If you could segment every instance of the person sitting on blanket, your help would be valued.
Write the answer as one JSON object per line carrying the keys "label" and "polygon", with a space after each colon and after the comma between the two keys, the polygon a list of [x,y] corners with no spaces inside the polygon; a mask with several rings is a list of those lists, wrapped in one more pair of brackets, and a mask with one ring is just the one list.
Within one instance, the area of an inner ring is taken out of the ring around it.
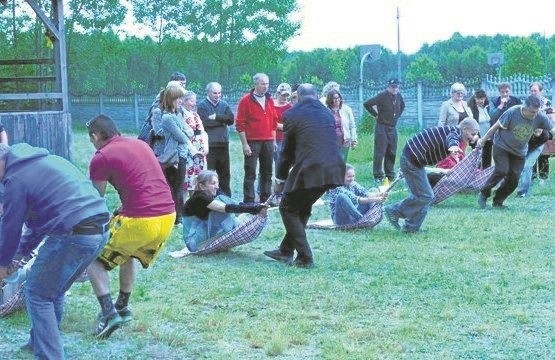
{"label": "person sitting on blanket", "polygon": [[460,151],[456,151],[449,154],[444,158],[436,164],[435,168],[427,168],[427,174],[428,180],[433,189],[439,180],[464,158],[467,145],[467,143],[462,140],[459,144]]}
{"label": "person sitting on blanket", "polygon": [[355,170],[352,165],[346,164],[345,176],[344,181],[344,185],[332,189],[328,191],[330,209],[333,222],[336,226],[352,224],[360,220],[367,211],[370,210],[372,204],[377,203],[383,203],[387,197],[387,193],[370,193],[355,181]]}
{"label": "person sitting on blanket", "polygon": [[218,192],[218,188],[219,182],[217,172],[210,170],[203,170],[197,175],[195,189],[191,196],[185,203],[183,210],[183,239],[189,251],[194,252],[198,250],[203,241],[224,233],[230,231],[241,224],[241,219],[237,218],[233,213],[243,213],[258,214],[266,211],[267,206],[259,203],[246,203],[234,204],[232,200],[224,194]]}

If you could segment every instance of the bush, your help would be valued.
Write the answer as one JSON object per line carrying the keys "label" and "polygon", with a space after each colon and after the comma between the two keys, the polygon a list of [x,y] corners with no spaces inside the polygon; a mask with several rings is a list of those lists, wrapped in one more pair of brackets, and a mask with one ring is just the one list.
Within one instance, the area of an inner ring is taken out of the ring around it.
{"label": "bush", "polygon": [[358,126],[358,132],[362,134],[373,134],[375,129],[376,120],[372,115],[365,111],[362,117]]}

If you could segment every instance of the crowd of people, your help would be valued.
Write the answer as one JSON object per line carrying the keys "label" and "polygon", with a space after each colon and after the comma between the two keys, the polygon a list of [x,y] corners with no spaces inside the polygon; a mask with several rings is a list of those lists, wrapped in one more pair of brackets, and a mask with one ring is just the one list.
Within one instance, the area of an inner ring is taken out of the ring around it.
{"label": "crowd of people", "polygon": [[[207,83],[205,97],[197,103],[197,95],[186,88],[186,76],[176,71],[153,102],[149,114],[153,135],[148,143],[121,135],[114,121],[102,113],[86,123],[88,135],[96,151],[89,165],[89,180],[67,160],[26,144],[8,145],[8,137],[0,123],[0,178],[4,187],[0,245],[0,281],[13,271],[12,260],[30,245],[20,241],[24,225],[44,240],[28,276],[25,290],[26,304],[32,326],[27,348],[38,358],[64,358],[59,329],[63,311],[64,294],[79,275],[86,269],[100,308],[95,336],[105,338],[133,318],[129,304],[139,263],[144,269],[153,266],[175,226],[181,224],[185,246],[193,252],[207,239],[241,226],[241,213],[264,214],[271,205],[278,205],[285,233],[278,247],[263,253],[270,258],[296,267],[309,268],[314,267],[314,257],[305,232],[314,203],[327,193],[332,221],[338,226],[356,223],[372,205],[387,201],[387,192],[367,190],[355,181],[355,168],[347,162],[349,151],[358,145],[356,120],[350,107],[344,103],[339,84],[330,81],[319,96],[312,84],[279,84],[272,96],[268,74],[254,74],[252,89],[240,99],[236,115],[222,98],[222,86],[216,82]],[[437,180],[426,171],[426,165],[450,169],[463,159],[468,145],[482,150],[482,168],[495,166],[493,173],[478,195],[478,205],[484,209],[493,194],[492,207],[505,208],[505,201],[516,188],[520,197],[529,196],[533,165],[541,156],[543,146],[555,132],[552,104],[541,94],[541,83],[531,83],[530,94],[523,102],[510,94],[510,84],[499,83],[499,96],[490,101],[484,90],[476,90],[466,103],[467,90],[462,83],[451,85],[451,97],[440,106],[438,124],[410,136],[401,152],[399,166],[408,190],[407,198],[384,207],[385,218],[395,229],[412,234],[420,231],[433,197],[432,188]],[[385,90],[364,102],[365,109],[376,118],[372,174],[377,186],[394,179],[398,137],[397,123],[405,108],[398,79],[390,79]],[[242,203],[232,200],[229,126],[234,124],[239,136],[243,158]],[[117,191],[121,205],[110,214],[103,198],[109,183]],[[109,271],[119,267],[119,292],[114,302],[110,293]],[[280,194],[279,201],[271,203],[272,194]],[[45,174],[38,183],[35,173]]]}

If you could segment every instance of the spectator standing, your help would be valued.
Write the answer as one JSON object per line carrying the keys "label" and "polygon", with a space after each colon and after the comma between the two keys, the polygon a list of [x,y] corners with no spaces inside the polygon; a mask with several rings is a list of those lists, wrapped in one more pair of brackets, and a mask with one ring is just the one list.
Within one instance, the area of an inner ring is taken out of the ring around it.
{"label": "spectator standing", "polygon": [[349,149],[357,147],[357,139],[356,124],[352,110],[347,104],[344,104],[342,94],[337,90],[333,89],[327,92],[325,105],[331,110],[335,120],[335,126],[337,138],[337,143],[343,158],[346,162],[348,155]]}
{"label": "spectator standing", "polygon": [[277,116],[276,142],[276,146],[273,157],[274,161],[275,171],[277,171],[277,165],[279,162],[279,155],[281,151],[283,142],[283,113],[292,107],[289,101],[289,96],[290,98],[292,92],[291,87],[288,83],[282,83],[278,85],[276,90],[275,99],[274,103]]}
{"label": "spectator standing", "polygon": [[[499,96],[492,100],[492,104],[489,109],[490,121],[490,127],[494,125],[505,111],[513,106],[522,104],[521,100],[511,94],[511,87],[510,83],[504,82],[498,83]],[[491,166],[493,141],[490,139],[482,143],[483,148],[482,151],[482,168],[484,169]],[[482,137],[485,133],[481,133]]]}
{"label": "spectator standing", "polygon": [[548,116],[540,110],[540,99],[533,95],[526,97],[525,105],[514,106],[503,113],[501,117],[478,142],[478,147],[493,136],[493,156],[496,168],[479,194],[478,201],[480,208],[485,208],[487,200],[491,195],[491,191],[500,181],[504,180],[495,192],[492,206],[498,208],[505,208],[504,201],[516,188],[524,165],[529,141],[535,129],[540,129],[555,131]]}
{"label": "spectator standing", "polygon": [[[312,205],[328,190],[343,184],[345,169],[345,165],[336,145],[335,122],[331,113],[318,99],[315,88],[310,84],[301,84],[297,90],[299,101],[294,107],[284,113],[284,141],[276,178],[275,193],[283,193],[283,197],[279,205],[280,212],[286,233],[278,249],[264,252],[265,255],[279,261],[299,267],[312,267],[314,263],[311,249],[306,237],[306,226],[311,213]],[[296,250],[298,257],[292,259]]]}
{"label": "spectator standing", "polygon": [[210,150],[207,156],[207,168],[215,170],[218,175],[220,188],[227,196],[231,197],[230,174],[229,135],[228,125],[229,126],[234,124],[234,115],[228,103],[222,99],[222,86],[216,82],[209,82],[206,87],[206,98],[199,102],[197,107],[197,111],[203,124],[208,137],[208,142]]}
{"label": "spectator standing", "polygon": [[191,91],[186,91],[181,99],[183,115],[186,127],[189,127],[193,132],[193,136],[189,138],[193,150],[188,152],[185,170],[185,176],[183,180],[182,188],[184,195],[184,200],[188,194],[194,190],[196,177],[206,166],[206,157],[209,152],[209,148],[208,137],[204,129],[204,127],[199,115],[196,111],[196,94]]}
{"label": "spectator standing", "polygon": [[256,179],[256,169],[259,164],[260,202],[265,202],[271,194],[273,156],[275,145],[275,133],[277,126],[277,117],[272,96],[268,93],[269,85],[269,79],[267,75],[262,73],[258,73],[253,76],[254,87],[245,95],[239,101],[236,120],[236,129],[241,140],[244,157],[244,169],[243,194],[244,202],[255,202],[255,190],[254,183]]}
{"label": "spectator standing", "polygon": [[[104,196],[107,184],[111,184],[119,194],[121,206],[110,222],[110,239],[98,257],[87,269],[93,289],[101,308],[98,324],[95,334],[97,338],[106,338],[124,323],[132,320],[132,314],[128,307],[128,303],[133,287],[136,272],[135,259],[139,261],[144,269],[152,265],[171,233],[176,215],[171,193],[158,162],[149,146],[141,140],[122,137],[112,119],[104,115],[100,115],[90,120],[87,124],[90,139],[97,150],[90,163],[89,170],[91,180],[101,196]],[[119,266],[120,287],[117,301],[113,304],[110,293],[110,278],[108,272]]]}
{"label": "spectator standing", "polygon": [[[329,81],[329,82],[325,84],[322,90],[321,96],[320,97],[320,101],[325,105],[327,97],[328,92],[332,90],[335,90],[340,91],[340,84],[334,81]],[[294,91],[296,90],[294,89],[293,89]]]}
{"label": "spectator standing", "polygon": [[405,108],[405,102],[400,92],[400,84],[398,79],[390,79],[386,90],[380,93],[364,102],[364,107],[370,114],[376,118],[376,125],[374,135],[373,174],[376,184],[381,185],[385,177],[391,182],[395,177],[395,172],[394,167],[396,158],[397,144],[398,140],[397,123]]}
{"label": "spectator standing", "polygon": [[541,154],[544,148],[544,145],[551,137],[548,131],[541,129],[535,129],[533,134],[528,143],[528,149],[526,154],[524,166],[519,178],[517,193],[517,197],[525,197],[529,195],[530,187],[531,189],[533,168],[535,165],[538,158]]}
{"label": "spectator standing", "polygon": [[[550,155],[546,155],[540,154],[535,165],[533,168],[533,174],[540,178],[540,182],[547,180],[549,175],[549,161]],[[543,84],[539,82],[532,82],[529,87],[530,94],[536,96],[540,99],[540,111],[545,112],[552,108],[551,102],[543,95]]]}
{"label": "spectator standing", "polygon": [[[40,248],[26,279],[25,296],[27,310],[31,324],[30,338],[25,348],[32,350],[36,359],[64,359],[64,353],[60,332],[60,324],[62,319],[65,293],[76,279],[98,255],[108,239],[107,224],[110,217],[105,203],[89,180],[70,162],[58,156],[50,155],[46,149],[32,147],[22,142],[11,147],[0,143],[0,178],[5,187],[4,210],[0,238],[0,282],[16,269],[10,267],[20,241],[24,222],[32,232],[49,236]],[[152,157],[152,152],[148,146],[143,143]]]}
{"label": "spectator standing", "polygon": [[[400,166],[410,194],[402,201],[384,207],[384,215],[393,227],[407,233],[415,233],[419,231],[427,214],[428,208],[433,199],[433,191],[426,174],[425,166],[437,163],[449,154],[463,152],[459,145],[462,139],[466,144],[476,138],[478,131],[478,123],[472,118],[466,118],[456,126],[445,126],[428,128],[418,133],[410,138],[403,149],[400,161]],[[403,228],[399,223],[399,219],[405,219]]]}
{"label": "spectator standing", "polygon": [[451,85],[451,98],[443,102],[440,108],[439,115],[438,126],[456,126],[464,119],[472,116],[472,112],[464,99],[467,93],[465,86],[461,83],[456,82]]}
{"label": "spectator standing", "polygon": [[[164,143],[158,157],[161,162],[167,182],[170,187],[173,200],[175,204],[175,211],[179,218],[183,207],[184,200],[186,195],[181,187],[184,181],[185,177],[187,158],[196,154],[196,149],[192,144],[190,140],[194,134],[192,129],[184,123],[181,106],[181,100],[186,90],[177,82],[171,81],[162,94],[161,101],[161,134],[164,139]],[[175,224],[180,224],[182,219],[175,219]]]}
{"label": "spectator standing", "polygon": [[467,103],[472,113],[468,115],[471,116],[479,123],[480,135],[482,135],[486,133],[491,125],[490,122],[491,119],[489,113],[489,100],[485,91],[481,89],[479,89],[471,96]]}

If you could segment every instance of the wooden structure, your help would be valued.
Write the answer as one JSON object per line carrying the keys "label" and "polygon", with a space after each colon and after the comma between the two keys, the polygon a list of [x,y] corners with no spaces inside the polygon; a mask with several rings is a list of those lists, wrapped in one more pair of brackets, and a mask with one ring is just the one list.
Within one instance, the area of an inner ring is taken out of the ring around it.
{"label": "wooden structure", "polygon": [[[11,144],[25,142],[38,147],[44,147],[52,153],[71,160],[71,145],[72,141],[71,128],[71,118],[69,110],[66,45],[63,4],[63,0],[51,0],[51,13],[49,17],[35,0],[25,0],[46,28],[46,34],[53,45],[53,59],[26,59],[0,60],[0,66],[12,66],[31,65],[48,66],[52,67],[51,74],[31,76],[0,77],[0,102],[8,105],[6,110],[0,113],[0,119],[7,131]],[[7,83],[26,84],[38,84],[38,92],[8,92],[1,89],[7,89]],[[20,109],[18,105],[11,105],[25,102],[31,104]],[[42,85],[48,83],[52,86],[48,89]],[[6,6],[7,0],[0,0]]]}

